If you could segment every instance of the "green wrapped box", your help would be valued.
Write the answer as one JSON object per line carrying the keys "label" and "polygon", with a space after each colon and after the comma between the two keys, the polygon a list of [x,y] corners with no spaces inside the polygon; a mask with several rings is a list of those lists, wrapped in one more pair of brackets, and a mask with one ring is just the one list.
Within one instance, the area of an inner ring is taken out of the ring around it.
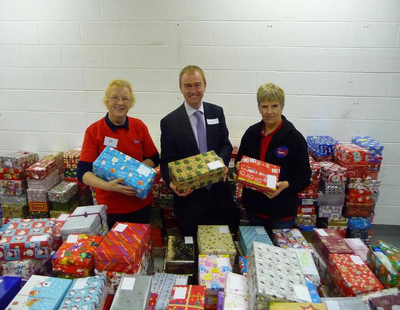
{"label": "green wrapped box", "polygon": [[171,180],[176,186],[179,193],[183,193],[188,189],[195,190],[224,180],[224,172],[226,168],[222,159],[213,151],[208,151],[210,152],[203,153],[168,163],[169,172]]}
{"label": "green wrapped box", "polygon": [[7,204],[3,204],[2,206],[1,204],[1,209],[3,218],[26,218],[28,215],[28,206],[26,205],[17,205]]}

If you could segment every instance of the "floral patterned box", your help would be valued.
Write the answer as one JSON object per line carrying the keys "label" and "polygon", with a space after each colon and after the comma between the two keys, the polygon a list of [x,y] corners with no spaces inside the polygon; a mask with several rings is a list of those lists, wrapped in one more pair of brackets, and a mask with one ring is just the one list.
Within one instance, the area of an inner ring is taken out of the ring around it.
{"label": "floral patterned box", "polygon": [[230,263],[228,255],[199,255],[198,264],[198,277],[199,285],[206,287],[206,296],[213,295],[217,295],[219,291],[223,291],[225,287],[226,283],[226,276],[228,272],[232,272],[232,267]]}
{"label": "floral patterned box", "polygon": [[204,153],[171,162],[168,165],[170,177],[172,181],[176,186],[179,193],[184,193],[187,189],[195,190],[224,180],[225,165],[221,158],[213,151],[208,152]]}
{"label": "floral patterned box", "polygon": [[120,178],[124,180],[122,184],[132,187],[136,191],[136,196],[142,199],[145,199],[151,189],[156,176],[156,171],[152,168],[121,152],[114,148],[107,146],[102,152],[93,164],[93,173],[103,179],[108,181]]}

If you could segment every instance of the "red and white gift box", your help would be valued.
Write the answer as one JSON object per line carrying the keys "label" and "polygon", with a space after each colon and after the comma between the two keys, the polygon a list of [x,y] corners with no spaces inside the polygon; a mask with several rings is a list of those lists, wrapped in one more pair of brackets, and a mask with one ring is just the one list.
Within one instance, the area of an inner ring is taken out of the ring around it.
{"label": "red and white gift box", "polygon": [[321,170],[321,179],[327,182],[333,182],[346,181],[346,176],[347,168],[340,165],[336,163],[330,162],[320,162]]}
{"label": "red and white gift box", "polygon": [[41,159],[35,163],[28,168],[26,170],[27,176],[29,179],[42,180],[49,176],[50,174],[56,170],[56,161],[54,160],[45,159]]}
{"label": "red and white gift box", "polygon": [[354,144],[344,144],[340,145],[335,145],[334,148],[334,153],[335,161],[342,163],[346,165],[368,165],[368,159],[369,151],[366,149]]}

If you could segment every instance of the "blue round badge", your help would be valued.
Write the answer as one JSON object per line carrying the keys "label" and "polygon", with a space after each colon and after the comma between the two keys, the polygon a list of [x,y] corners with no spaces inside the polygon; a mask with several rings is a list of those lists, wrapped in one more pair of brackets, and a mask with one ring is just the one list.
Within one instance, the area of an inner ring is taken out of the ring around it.
{"label": "blue round badge", "polygon": [[285,146],[281,146],[277,148],[276,147],[275,154],[277,157],[282,158],[286,157],[288,154],[288,148]]}

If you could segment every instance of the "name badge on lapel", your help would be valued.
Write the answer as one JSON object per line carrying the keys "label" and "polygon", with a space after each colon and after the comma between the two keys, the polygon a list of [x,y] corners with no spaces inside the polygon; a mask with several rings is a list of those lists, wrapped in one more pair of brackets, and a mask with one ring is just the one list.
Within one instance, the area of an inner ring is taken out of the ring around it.
{"label": "name badge on lapel", "polygon": [[219,123],[219,119],[217,118],[213,119],[208,119],[206,120],[208,125],[220,124]]}
{"label": "name badge on lapel", "polygon": [[116,148],[117,147],[118,139],[113,138],[109,137],[106,136],[104,139],[104,145]]}

